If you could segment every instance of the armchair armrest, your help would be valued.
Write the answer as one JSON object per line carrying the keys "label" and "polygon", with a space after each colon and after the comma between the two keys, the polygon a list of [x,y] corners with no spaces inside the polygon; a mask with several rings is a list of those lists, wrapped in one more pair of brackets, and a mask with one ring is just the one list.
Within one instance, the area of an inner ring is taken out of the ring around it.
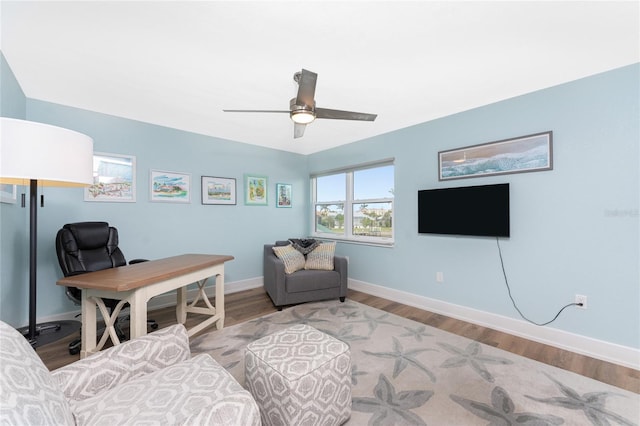
{"label": "armchair armrest", "polygon": [[[265,290],[268,292],[277,307],[284,304],[284,297],[285,267],[283,261],[276,256],[272,249],[273,245],[264,245],[263,268],[263,277]],[[279,286],[283,288],[278,288]]]}
{"label": "armchair armrest", "polygon": [[337,254],[334,258],[334,270],[340,274],[340,297],[346,297],[347,293],[348,279],[348,261],[346,257],[342,256],[337,256]]}
{"label": "armchair armrest", "polygon": [[128,381],[133,378],[148,374],[179,362],[189,359],[191,355],[187,332],[183,325],[177,324],[123,343],[92,355],[86,358],[51,372],[54,380],[69,400],[84,400]]}

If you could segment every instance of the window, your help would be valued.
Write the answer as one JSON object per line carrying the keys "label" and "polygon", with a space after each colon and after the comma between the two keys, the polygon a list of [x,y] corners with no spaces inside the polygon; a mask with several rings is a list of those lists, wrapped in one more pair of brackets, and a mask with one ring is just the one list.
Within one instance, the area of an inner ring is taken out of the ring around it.
{"label": "window", "polygon": [[394,167],[393,160],[385,161],[311,176],[313,211],[313,236],[382,244],[393,244]]}

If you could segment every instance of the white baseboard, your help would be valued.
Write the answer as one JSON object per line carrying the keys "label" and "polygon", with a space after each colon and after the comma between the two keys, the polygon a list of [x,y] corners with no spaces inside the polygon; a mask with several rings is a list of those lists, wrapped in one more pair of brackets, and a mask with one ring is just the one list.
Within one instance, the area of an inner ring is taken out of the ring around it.
{"label": "white baseboard", "polygon": [[[533,325],[524,321],[429,298],[357,280],[349,279],[348,284],[349,288],[410,306],[451,317],[566,350],[638,370],[640,370],[640,350],[567,332],[549,327],[541,327]],[[240,281],[225,283],[225,294],[233,293],[263,286],[263,276]],[[149,311],[176,305],[175,291],[152,298],[148,303]],[[74,320],[80,312],[79,308],[78,310],[44,318],[38,318],[38,322],[44,322],[66,320]],[[187,298],[191,300],[197,295],[197,289],[189,289]],[[215,295],[215,285],[207,286],[207,294]]]}
{"label": "white baseboard", "polygon": [[627,367],[640,370],[640,350],[567,332],[549,327],[539,327],[524,321],[445,302],[438,300],[376,285],[356,280],[349,279],[348,287],[352,289],[414,307],[472,323],[545,344]]}

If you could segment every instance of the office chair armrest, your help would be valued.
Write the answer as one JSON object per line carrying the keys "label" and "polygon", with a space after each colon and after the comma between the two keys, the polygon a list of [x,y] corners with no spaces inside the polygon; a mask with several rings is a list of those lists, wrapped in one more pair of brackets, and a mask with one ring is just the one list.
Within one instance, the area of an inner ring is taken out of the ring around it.
{"label": "office chair armrest", "polygon": [[147,259],[133,259],[129,261],[129,265],[137,264],[138,263],[146,262],[149,260]]}
{"label": "office chair armrest", "polygon": [[183,325],[177,324],[129,341],[94,354],[76,362],[52,371],[52,376],[54,380],[63,391],[67,399],[80,401],[92,397],[126,382],[133,378],[145,375],[191,358],[187,331]]}

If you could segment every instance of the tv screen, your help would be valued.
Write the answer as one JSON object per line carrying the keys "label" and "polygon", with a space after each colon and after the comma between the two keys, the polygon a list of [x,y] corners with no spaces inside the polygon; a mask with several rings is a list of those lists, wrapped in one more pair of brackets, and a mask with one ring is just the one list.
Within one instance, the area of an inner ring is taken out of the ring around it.
{"label": "tv screen", "polygon": [[503,237],[510,237],[509,183],[503,184],[418,190],[418,232],[428,234],[440,234]]}

